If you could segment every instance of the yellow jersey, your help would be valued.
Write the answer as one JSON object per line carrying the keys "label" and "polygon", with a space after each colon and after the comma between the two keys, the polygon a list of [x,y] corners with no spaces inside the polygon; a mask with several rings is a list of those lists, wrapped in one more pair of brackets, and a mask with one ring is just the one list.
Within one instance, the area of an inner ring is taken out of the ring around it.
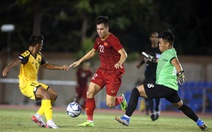
{"label": "yellow jersey", "polygon": [[19,58],[21,61],[20,72],[18,76],[19,80],[19,85],[20,89],[24,88],[29,81],[32,82],[37,82],[37,77],[40,65],[45,64],[46,62],[46,60],[45,60],[40,52],[36,53],[36,54],[34,57],[29,50],[27,50],[24,52],[20,55],[19,54]]}

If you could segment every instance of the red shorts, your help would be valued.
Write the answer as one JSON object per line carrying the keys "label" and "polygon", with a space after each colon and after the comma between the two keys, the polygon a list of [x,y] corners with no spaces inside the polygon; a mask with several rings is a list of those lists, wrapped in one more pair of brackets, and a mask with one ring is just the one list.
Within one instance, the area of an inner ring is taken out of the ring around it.
{"label": "red shorts", "polygon": [[107,95],[114,96],[116,96],[120,87],[121,83],[122,72],[116,71],[118,72],[112,71],[107,71],[98,69],[91,79],[91,82],[96,84],[100,86],[101,88],[102,89],[105,85],[106,87],[106,91]]}

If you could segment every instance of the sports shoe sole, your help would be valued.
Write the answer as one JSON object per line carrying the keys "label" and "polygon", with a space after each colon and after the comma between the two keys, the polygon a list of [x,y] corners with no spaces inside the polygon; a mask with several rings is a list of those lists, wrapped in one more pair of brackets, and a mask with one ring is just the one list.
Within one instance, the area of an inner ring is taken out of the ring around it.
{"label": "sports shoe sole", "polygon": [[206,125],[204,124],[199,128],[203,131],[207,131],[208,129]]}
{"label": "sports shoe sole", "polygon": [[54,129],[58,129],[58,127],[56,126],[52,126],[54,127],[47,125],[44,127]]}
{"label": "sports shoe sole", "polygon": [[76,125],[79,127],[94,127],[94,124],[90,125],[92,124],[84,124],[86,125],[82,124],[84,125],[81,124]]}
{"label": "sports shoe sole", "polygon": [[34,116],[32,116],[32,121],[39,125],[41,127],[45,127],[45,124],[44,124],[40,121]]}
{"label": "sports shoe sole", "polygon": [[128,126],[130,124],[125,124],[127,123],[120,118],[121,117],[116,116],[115,119],[116,121],[124,125],[124,126]]}

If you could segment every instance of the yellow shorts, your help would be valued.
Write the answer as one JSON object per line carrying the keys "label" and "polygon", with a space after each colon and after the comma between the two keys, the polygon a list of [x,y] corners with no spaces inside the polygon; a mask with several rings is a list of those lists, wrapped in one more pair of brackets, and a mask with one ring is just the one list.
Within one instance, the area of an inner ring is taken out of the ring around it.
{"label": "yellow shorts", "polygon": [[37,88],[41,86],[45,89],[46,89],[50,88],[46,85],[42,83],[36,82],[27,82],[27,83],[24,87],[20,87],[20,90],[23,95],[33,100],[36,100],[36,98],[35,94],[37,90]]}

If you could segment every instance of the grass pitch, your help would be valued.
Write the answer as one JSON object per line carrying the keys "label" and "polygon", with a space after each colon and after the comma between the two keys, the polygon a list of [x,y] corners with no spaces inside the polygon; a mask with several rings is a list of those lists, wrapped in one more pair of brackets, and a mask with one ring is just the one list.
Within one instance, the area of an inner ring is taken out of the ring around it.
{"label": "grass pitch", "polygon": [[[121,116],[121,114],[117,114],[109,113],[101,114],[97,113],[94,117],[95,123],[95,127],[77,127],[77,124],[82,123],[86,120],[86,115],[81,114],[78,118],[72,118],[67,115],[65,111],[53,111],[53,118],[56,124],[58,125],[59,129],[50,129],[42,128],[38,127],[35,123],[31,121],[31,117],[37,110],[28,110],[4,109],[0,109],[0,131],[3,132],[53,132],[51,131],[58,132],[114,132],[137,132],[141,131],[142,132],[197,132],[201,131],[193,121],[185,117],[169,117],[161,115],[157,121],[152,122],[149,116],[141,115],[136,114],[131,117],[130,125],[127,127],[117,123],[114,119],[115,116]],[[212,126],[212,119],[206,118],[202,118],[207,124],[210,132],[210,126]]]}

